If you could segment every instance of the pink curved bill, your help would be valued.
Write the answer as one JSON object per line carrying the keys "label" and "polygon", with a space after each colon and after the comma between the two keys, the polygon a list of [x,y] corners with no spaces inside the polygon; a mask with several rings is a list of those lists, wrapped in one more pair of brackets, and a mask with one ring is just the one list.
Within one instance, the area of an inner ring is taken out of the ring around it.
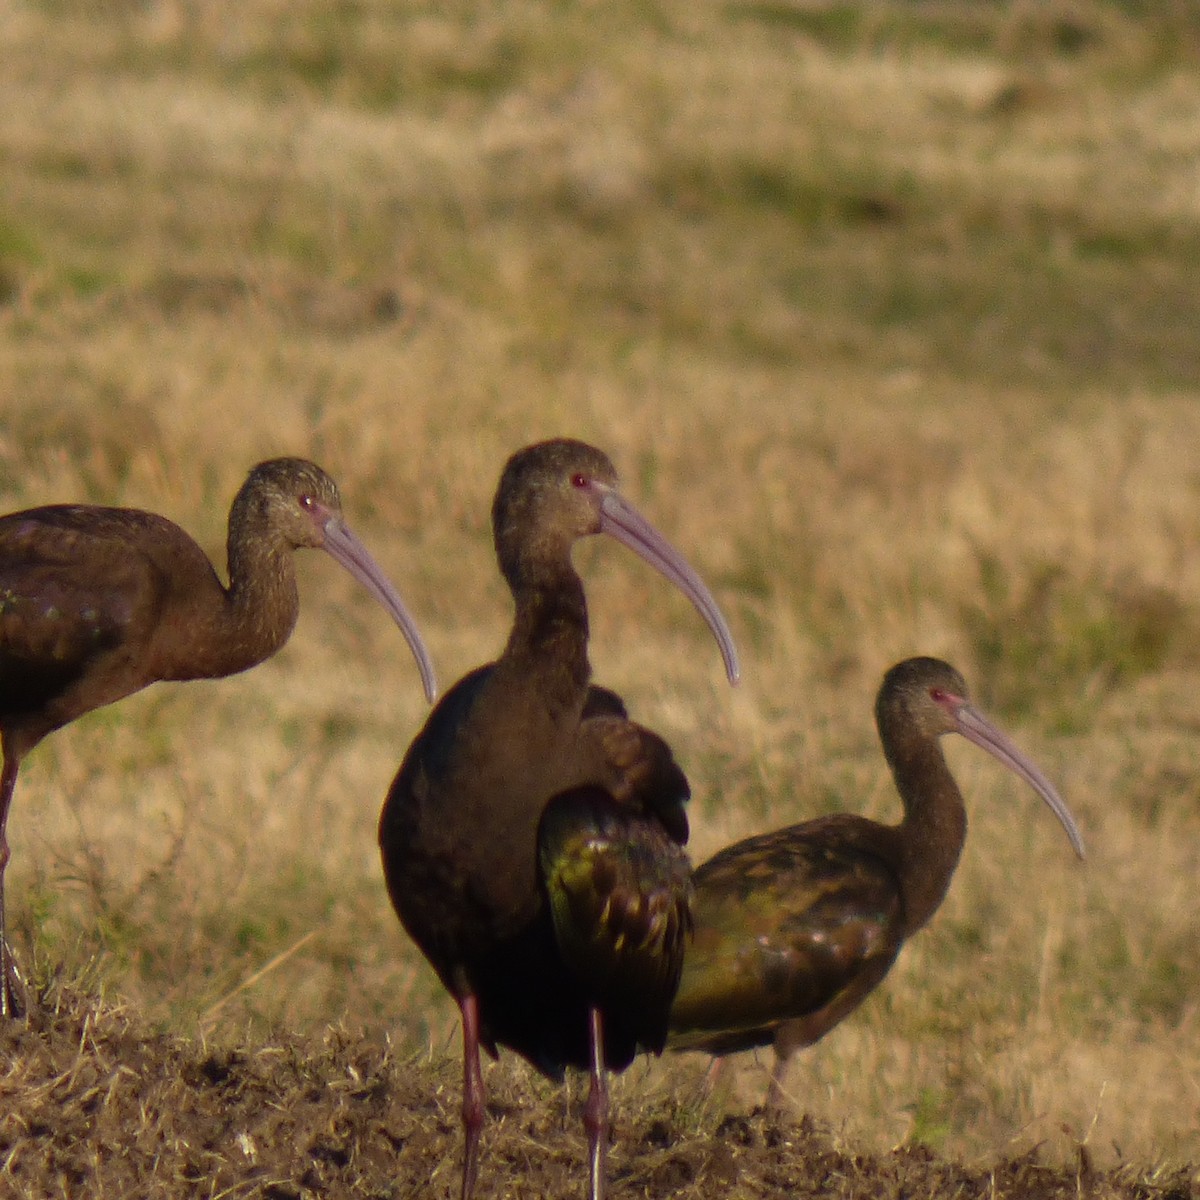
{"label": "pink curved bill", "polygon": [[374,597],[391,615],[400,629],[416,661],[427,701],[431,704],[437,697],[436,679],[431,659],[413,619],[396,590],[361,541],[339,517],[333,517],[324,525],[325,539],[323,548],[341,565],[371,592]]}
{"label": "pink curved bill", "polygon": [[1025,780],[1041,797],[1061,823],[1079,859],[1084,861],[1086,854],[1082,838],[1075,821],[1066,804],[1055,788],[1038,767],[1008,737],[970,703],[960,700],[952,709],[960,734],[987,752]]}
{"label": "pink curved bill", "polygon": [[598,484],[592,484],[601,492],[600,515],[601,531],[613,537],[642,557],[678,588],[691,602],[709,626],[719,646],[729,682],[736,685],[740,676],[740,664],[731,631],[716,601],[699,576],[678,551],[635,509],[614,489]]}

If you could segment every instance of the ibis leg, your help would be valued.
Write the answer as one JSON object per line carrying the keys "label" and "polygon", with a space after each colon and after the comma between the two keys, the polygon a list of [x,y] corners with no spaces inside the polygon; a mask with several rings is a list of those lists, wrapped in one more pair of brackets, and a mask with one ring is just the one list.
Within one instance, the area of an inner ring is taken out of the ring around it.
{"label": "ibis leg", "polygon": [[725,1056],[714,1056],[705,1072],[703,1083],[703,1093],[706,1098],[710,1097],[714,1094],[721,1083],[722,1077],[726,1074],[726,1070],[729,1059]]}
{"label": "ibis leg", "polygon": [[6,937],[4,907],[4,874],[10,855],[6,832],[8,813],[17,778],[18,764],[16,757],[6,753],[0,771],[0,1019],[17,1019],[25,1015],[24,989]]}
{"label": "ibis leg", "polygon": [[776,1114],[782,1113],[786,1106],[785,1091],[783,1086],[788,1064],[789,1057],[776,1051],[767,1097],[767,1108],[769,1112]]}
{"label": "ibis leg", "polygon": [[604,1054],[602,1019],[599,1009],[593,1008],[589,1011],[591,1053],[591,1083],[584,1111],[584,1123],[589,1143],[589,1200],[603,1200],[605,1181],[605,1163],[609,1129],[609,1102]]}
{"label": "ibis leg", "polygon": [[462,1120],[464,1132],[464,1154],[462,1176],[461,1200],[471,1200],[478,1172],[479,1145],[484,1116],[484,1087],[480,1065],[478,1001],[474,994],[468,994],[459,1000],[462,1018],[463,1038],[463,1079]]}

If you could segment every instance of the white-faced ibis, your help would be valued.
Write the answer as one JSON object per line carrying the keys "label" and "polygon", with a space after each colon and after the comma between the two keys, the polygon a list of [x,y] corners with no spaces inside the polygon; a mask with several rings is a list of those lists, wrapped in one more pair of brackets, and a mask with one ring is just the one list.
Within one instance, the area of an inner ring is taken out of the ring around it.
{"label": "white-faced ibis", "polygon": [[941,660],[921,656],[903,661],[887,671],[876,699],[875,715],[880,738],[903,805],[903,821],[890,827],[847,812],[826,816],[741,841],[717,853],[694,872],[693,933],[670,1018],[670,1048],[722,1054],[773,1044],[776,1053],[770,1100],[780,1104],[782,1079],[790,1054],[819,1040],[859,1005],[886,975],[904,942],[928,922],[944,898],[963,847],[967,822],[962,796],[948,768],[938,740],[944,733],[959,733],[1000,760],[1032,786],[1063,825],[1078,856],[1084,858],[1083,842],[1068,808],[1042,772],[970,702],[963,676]]}
{"label": "white-faced ibis", "polygon": [[407,752],[382,809],[380,839],[388,891],[404,927],[432,964],[461,1010],[464,1050],[462,1197],[470,1198],[476,1177],[484,1098],[478,1048],[510,1047],[550,1078],[560,1079],[568,1066],[591,1071],[584,1119],[589,1141],[589,1182],[593,1200],[602,1194],[607,1126],[606,1069],[625,1069],[639,1050],[661,1051],[687,931],[690,865],[685,855],[687,782],[662,739],[628,720],[618,696],[589,684],[587,608],[582,584],[571,563],[572,544],[581,537],[607,532],[648,560],[691,599],[716,634],[731,682],[739,672],[731,635],[710,593],[684,560],[617,492],[615,470],[605,454],[580,442],[555,439],[515,453],[503,471],[492,511],[495,551],[516,605],[512,631],[500,659],[471,672],[446,693]]}
{"label": "white-faced ibis", "polygon": [[337,485],[321,468],[302,459],[280,458],[254,466],[232,503],[228,529],[228,588],[223,586],[204,552],[185,532],[164,517],[140,510],[76,505],[47,506],[0,516],[0,742],[4,754],[0,784],[0,1016],[19,1015],[23,1008],[19,977],[4,937],[3,875],[9,856],[5,827],[21,760],[44,736],[83,715],[158,681],[221,677],[245,670],[273,655],[287,640],[298,618],[298,596],[291,551],[303,547],[322,548],[365,585],[396,620],[416,658],[428,699],[437,691],[429,656],[398,594],[344,519]]}

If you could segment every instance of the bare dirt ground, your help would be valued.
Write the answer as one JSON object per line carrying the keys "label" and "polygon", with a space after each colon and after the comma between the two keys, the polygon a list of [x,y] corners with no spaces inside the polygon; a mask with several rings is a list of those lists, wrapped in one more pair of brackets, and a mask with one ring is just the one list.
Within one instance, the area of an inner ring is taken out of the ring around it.
{"label": "bare dirt ground", "polygon": [[[44,996],[27,1024],[0,1031],[0,1195],[118,1197],[262,1197],[266,1200],[306,1200],[311,1197],[391,1197],[456,1194],[461,1137],[457,1116],[458,1084],[452,1058],[439,1054],[433,1063],[398,1059],[386,1045],[333,1031],[310,1045],[292,1038],[245,1047],[208,1045],[147,1029],[135,1015],[62,988]],[[881,1155],[850,1150],[811,1121],[710,1109],[702,1120],[671,1102],[618,1110],[610,1159],[611,1194],[616,1197],[782,1196],[1045,1200],[1072,1197],[1184,1200],[1200,1194],[1193,1171],[1129,1167],[1095,1171],[1085,1145],[1072,1165],[1044,1164],[1036,1151],[982,1165],[959,1165],[912,1144]],[[576,1104],[564,1104],[561,1094],[505,1064],[492,1069],[481,1195],[575,1197],[584,1191],[584,1155]]]}

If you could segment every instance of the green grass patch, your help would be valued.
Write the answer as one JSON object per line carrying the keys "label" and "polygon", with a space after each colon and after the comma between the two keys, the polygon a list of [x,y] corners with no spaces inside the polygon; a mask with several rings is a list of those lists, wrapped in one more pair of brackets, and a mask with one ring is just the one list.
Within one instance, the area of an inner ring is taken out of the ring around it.
{"label": "green grass patch", "polygon": [[977,553],[981,597],[960,607],[960,623],[980,668],[987,702],[1010,716],[1024,718],[1035,715],[1063,734],[1087,729],[1099,705],[1112,691],[1162,667],[1193,633],[1196,620],[1186,605],[1173,593],[1126,578],[1110,583],[1096,578],[1078,579],[1057,563],[1038,564],[1019,571],[987,552]]}
{"label": "green grass patch", "polygon": [[43,260],[44,254],[40,239],[29,225],[13,220],[0,217],[0,263],[17,263],[27,265],[37,265]]}

